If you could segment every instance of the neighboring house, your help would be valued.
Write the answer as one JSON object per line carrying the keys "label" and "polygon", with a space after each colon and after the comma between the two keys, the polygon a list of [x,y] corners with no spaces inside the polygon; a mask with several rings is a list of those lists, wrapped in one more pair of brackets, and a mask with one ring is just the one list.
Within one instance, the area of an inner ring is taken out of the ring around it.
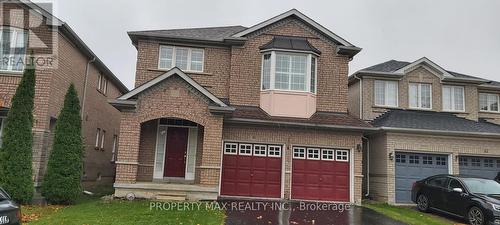
{"label": "neighboring house", "polygon": [[[9,1],[0,4],[3,11],[1,15],[8,15],[15,10],[26,16],[24,21],[32,21],[40,18],[41,25],[34,28],[28,28],[27,23],[19,25],[7,16],[1,18],[0,39],[2,64],[0,66],[0,128],[4,126],[5,118],[11,105],[11,100],[22,77],[24,69],[24,64],[18,64],[4,63],[4,59],[15,59],[23,60],[27,58],[27,54],[32,51],[34,55],[43,54],[42,50],[35,48],[30,48],[27,42],[36,41],[31,29],[37,29],[37,34],[42,33],[47,35],[37,37],[44,39],[54,37],[56,45],[54,55],[58,66],[50,67],[36,67],[36,77],[34,107],[33,142],[33,174],[35,185],[39,186],[45,171],[52,142],[54,127],[63,104],[65,95],[70,83],[74,83],[80,99],[82,110],[82,131],[85,147],[84,171],[83,178],[85,185],[90,185],[96,182],[105,182],[111,184],[115,174],[114,155],[117,145],[117,139],[119,134],[120,112],[108,104],[108,99],[113,99],[129,91],[71,29],[67,24],[55,18],[46,11],[34,4]],[[29,12],[30,8],[36,10]]]}
{"label": "neighboring house", "polygon": [[368,184],[367,194],[375,199],[395,203],[409,203],[411,187],[414,181],[436,174],[455,174],[470,175],[494,178],[500,170],[500,116],[499,105],[500,83],[476,77],[448,71],[426,58],[422,58],[411,63],[392,60],[358,71],[349,77],[349,112],[377,127],[380,131],[369,134],[369,150],[364,173]]}
{"label": "neighboring house", "polygon": [[221,196],[232,196],[260,198],[318,200],[360,203],[362,175],[362,132],[373,129],[370,125],[348,114],[348,62],[361,50],[301,13],[294,9],[248,28],[238,26],[129,32],[130,37],[138,52],[135,89],[110,103],[122,111],[115,191],[115,196],[122,197],[130,193],[138,197],[162,199],[215,199]]}

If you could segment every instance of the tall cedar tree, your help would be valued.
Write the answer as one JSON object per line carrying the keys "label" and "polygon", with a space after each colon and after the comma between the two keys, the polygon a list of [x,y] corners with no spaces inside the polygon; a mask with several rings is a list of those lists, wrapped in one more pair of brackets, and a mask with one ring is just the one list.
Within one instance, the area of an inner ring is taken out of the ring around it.
{"label": "tall cedar tree", "polygon": [[80,105],[76,90],[73,84],[71,84],[66,94],[63,108],[56,123],[53,147],[49,158],[47,170],[42,183],[42,194],[50,204],[73,204],[82,191],[81,182],[83,148],[84,150],[81,132]]}
{"label": "tall cedar tree", "polygon": [[30,203],[33,197],[34,187],[32,169],[32,148],[33,136],[32,132],[33,120],[33,112],[35,85],[35,70],[33,66],[27,65],[24,71],[23,76],[17,89],[15,94],[12,99],[12,103],[6,119],[6,123],[3,132],[3,142],[0,151],[0,186],[4,188],[12,197],[16,201],[23,204]]}

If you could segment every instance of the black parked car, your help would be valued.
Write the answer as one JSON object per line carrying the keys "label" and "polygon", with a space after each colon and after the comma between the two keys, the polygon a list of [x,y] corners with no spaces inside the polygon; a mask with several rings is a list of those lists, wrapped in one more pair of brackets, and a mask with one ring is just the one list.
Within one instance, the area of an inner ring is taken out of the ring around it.
{"label": "black parked car", "polygon": [[21,211],[19,205],[18,205],[12,201],[9,195],[1,188],[0,189],[0,225],[20,225],[21,223]]}
{"label": "black parked car", "polygon": [[451,175],[436,175],[417,182],[413,184],[412,193],[412,201],[416,203],[419,210],[425,212],[431,209],[460,217],[464,218],[472,225],[500,224],[500,184],[493,180],[480,178],[455,176]]}

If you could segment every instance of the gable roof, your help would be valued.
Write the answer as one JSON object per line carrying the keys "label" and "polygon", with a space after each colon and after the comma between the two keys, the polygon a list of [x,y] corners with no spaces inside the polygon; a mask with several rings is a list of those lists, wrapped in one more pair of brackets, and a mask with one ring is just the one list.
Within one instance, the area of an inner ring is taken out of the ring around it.
{"label": "gable roof", "polygon": [[500,135],[500,126],[483,120],[475,121],[459,117],[452,113],[444,112],[421,111],[415,110],[408,110],[394,109],[388,111],[372,121],[371,124],[376,127],[389,128],[398,128],[420,130],[442,131],[451,132],[483,133],[497,134]]}
{"label": "gable roof", "polygon": [[327,38],[338,45],[337,53],[352,57],[361,51],[361,48],[355,46],[305,15],[296,9],[292,9],[272,18],[257,24],[249,28],[242,26],[234,26],[214,27],[198,28],[176,29],[142,31],[132,31],[127,33],[136,47],[137,41],[142,38],[149,39],[156,39],[189,43],[209,44],[220,45],[240,45],[244,44],[247,35],[265,27],[287,18],[292,17],[297,19],[308,25]]}
{"label": "gable roof", "polygon": [[175,67],[163,74],[145,83],[125,94],[117,98],[117,100],[122,101],[126,101],[159,83],[172,76],[177,75],[193,87],[220,107],[229,107],[225,103],[208,91],[178,68]]}
{"label": "gable roof", "polygon": [[356,72],[348,78],[351,82],[354,78],[354,76],[360,76],[368,74],[374,76],[372,75],[391,76],[398,76],[400,77],[405,75],[405,71],[418,65],[423,64],[431,67],[439,71],[443,74],[442,79],[453,81],[473,82],[483,84],[489,84],[500,87],[500,83],[493,81],[470,75],[468,75],[448,70],[447,70],[436,64],[427,58],[425,57],[420,59],[413,62],[407,62],[403,61],[391,60],[362,69]]}
{"label": "gable roof", "polygon": [[291,9],[291,10],[257,24],[249,28],[237,33],[232,36],[235,37],[244,37],[244,36],[268,26],[286,18],[290,17],[294,17],[309,25],[336,43],[344,46],[355,47],[355,46],[326,28],[321,25],[305,15],[296,9]]}
{"label": "gable roof", "polygon": [[[47,25],[57,27],[60,32],[66,37],[90,60],[94,60],[93,64],[117,87],[120,92],[125,93],[129,91],[129,90],[115,75],[101,60],[86,44],[67,23],[61,20],[53,15],[42,7],[28,0],[18,0],[18,4],[19,3],[26,7],[33,8],[37,12],[47,19],[46,22]],[[6,2],[9,3],[15,3],[14,1],[12,2]]]}
{"label": "gable roof", "polygon": [[225,38],[230,38],[234,34],[243,30],[247,29],[246,27],[237,25],[239,26],[231,26],[211,27],[197,28],[175,29],[158,30],[140,31],[135,31],[127,32],[129,36],[132,40],[135,45],[139,37],[149,37],[164,38],[176,40],[193,40],[215,42],[223,42]]}

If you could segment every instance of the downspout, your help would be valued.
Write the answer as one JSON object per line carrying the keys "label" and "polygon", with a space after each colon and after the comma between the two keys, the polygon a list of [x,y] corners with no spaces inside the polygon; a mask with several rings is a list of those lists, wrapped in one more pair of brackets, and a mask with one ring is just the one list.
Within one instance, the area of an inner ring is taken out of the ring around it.
{"label": "downspout", "polygon": [[363,83],[362,79],[357,76],[357,74],[354,74],[354,78],[359,80],[360,83],[359,88],[359,96],[360,94],[359,101],[359,115],[360,119],[364,120],[363,109]]}
{"label": "downspout", "polygon": [[85,71],[85,77],[83,91],[81,113],[82,126],[83,128],[84,119],[85,105],[87,89],[88,81],[89,72],[89,68],[91,63],[95,62],[96,58],[94,57],[90,60],[89,60],[86,66]]}
{"label": "downspout", "polygon": [[366,176],[367,188],[367,194],[366,192],[365,197],[368,197],[370,194],[370,175],[369,177],[370,171],[370,144],[369,139],[364,136],[363,135],[362,139],[366,140],[367,146],[367,152],[366,150],[367,158],[366,162],[367,164]]}

